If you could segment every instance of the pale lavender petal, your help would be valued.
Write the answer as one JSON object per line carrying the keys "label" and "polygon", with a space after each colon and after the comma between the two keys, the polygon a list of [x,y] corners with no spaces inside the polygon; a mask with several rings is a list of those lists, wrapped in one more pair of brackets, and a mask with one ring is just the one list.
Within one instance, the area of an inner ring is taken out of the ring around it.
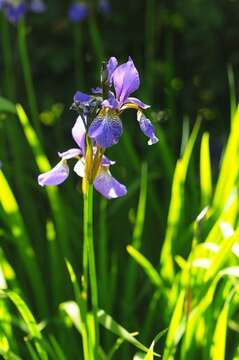
{"label": "pale lavender petal", "polygon": [[123,104],[125,100],[129,97],[129,95],[138,89],[140,84],[139,74],[131,58],[129,56],[129,60],[125,63],[117,67],[113,73],[112,77],[116,93],[116,96],[122,105]]}
{"label": "pale lavender petal", "polygon": [[85,139],[86,131],[85,126],[81,117],[82,116],[79,116],[76,121],[72,129],[72,135],[75,141],[84,155],[85,152]]}
{"label": "pale lavender petal", "polygon": [[107,148],[117,143],[118,143],[119,140],[122,134],[123,130],[122,122],[118,116],[112,116],[108,111],[103,117],[99,116],[98,117],[94,119],[89,128],[88,133],[89,137],[95,140],[96,145],[98,145],[104,148]]}
{"label": "pale lavender petal", "polygon": [[73,98],[75,103],[78,105],[79,104],[88,104],[91,100],[92,99],[91,96],[80,91],[77,91],[74,96]]}
{"label": "pale lavender petal", "polygon": [[82,154],[81,150],[78,148],[74,148],[70,149],[66,151],[61,153],[62,152],[58,152],[58,156],[60,157],[64,160],[66,160],[74,158]]}
{"label": "pale lavender petal", "polygon": [[113,178],[109,170],[101,170],[100,174],[96,177],[93,184],[94,184],[94,188],[106,198],[108,199],[117,198],[123,196],[127,194],[127,189],[124,184],[119,183],[114,177]]}
{"label": "pale lavender petal", "polygon": [[138,98],[132,97],[128,97],[125,101],[124,103],[126,104],[127,103],[132,103],[138,106],[139,108],[144,109],[150,108],[150,105],[148,105],[144,103],[140,100]]}
{"label": "pale lavender petal", "polygon": [[67,178],[69,174],[69,168],[66,162],[64,161],[60,161],[55,167],[49,171],[38,176],[38,183],[40,186],[53,185],[58,185],[64,182]]}
{"label": "pale lavender petal", "polygon": [[141,131],[149,138],[148,145],[150,145],[154,144],[158,142],[158,138],[156,137],[153,125],[151,122],[143,113],[139,112],[138,115],[138,119]]}
{"label": "pale lavender petal", "polygon": [[111,86],[112,82],[112,77],[113,73],[117,67],[118,66],[118,62],[116,58],[115,57],[111,57],[108,61],[107,66],[106,64],[107,73],[108,77],[107,75],[107,80],[110,86]]}
{"label": "pale lavender petal", "polygon": [[74,171],[75,171],[77,175],[83,178],[85,175],[85,163],[83,159],[79,160],[78,160],[74,167]]}

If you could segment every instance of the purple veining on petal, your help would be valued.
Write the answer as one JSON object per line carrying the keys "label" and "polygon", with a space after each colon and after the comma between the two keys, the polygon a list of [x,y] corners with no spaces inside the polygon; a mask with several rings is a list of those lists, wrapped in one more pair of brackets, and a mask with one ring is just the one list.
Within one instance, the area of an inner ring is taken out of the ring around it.
{"label": "purple veining on petal", "polygon": [[64,160],[68,160],[76,157],[82,154],[82,151],[78,148],[74,148],[70,149],[64,152],[58,152],[58,156],[62,158]]}
{"label": "purple veining on petal", "polygon": [[95,140],[96,145],[99,145],[104,148],[107,148],[117,143],[122,135],[123,129],[122,123],[119,117],[114,117],[110,116],[108,111],[103,118],[99,116],[93,120],[88,131],[88,133],[89,137]]}
{"label": "purple veining on petal", "polygon": [[138,117],[138,119],[141,131],[149,138],[148,145],[150,145],[154,144],[158,142],[158,138],[156,137],[153,125],[151,122],[143,113],[139,112]]}
{"label": "purple veining on petal", "polygon": [[81,117],[79,115],[72,129],[72,135],[75,141],[84,155],[85,152],[85,137],[86,131],[85,126]]}
{"label": "purple veining on petal", "polygon": [[101,170],[99,174],[95,179],[93,184],[95,189],[106,198],[109,199],[117,198],[123,196],[127,194],[127,189],[124,185],[120,183],[113,177],[112,176],[109,170]]}
{"label": "purple veining on petal", "polygon": [[80,91],[77,91],[74,96],[74,101],[77,105],[82,104],[89,104],[89,103],[91,100],[92,99],[91,96]]}
{"label": "purple veining on petal", "polygon": [[138,89],[140,84],[139,74],[131,58],[129,56],[129,60],[125,63],[117,67],[113,73],[112,77],[116,93],[116,96],[121,105],[122,104],[123,104],[128,97],[132,93]]}
{"label": "purple veining on petal", "polygon": [[117,67],[118,66],[118,62],[116,58],[114,57],[110,57],[110,58],[107,63],[106,67],[107,71],[107,80],[109,84],[110,87],[112,83],[112,77],[113,73]]}
{"label": "purple veining on petal", "polygon": [[144,103],[140,100],[138,98],[132,97],[128,97],[125,101],[124,103],[126,104],[127,103],[132,103],[138,106],[139,108],[144,109],[150,108],[150,105],[148,105]]}
{"label": "purple veining on petal", "polygon": [[67,178],[69,174],[69,168],[66,162],[64,161],[60,161],[56,166],[49,171],[38,176],[38,183],[40,186],[53,185],[58,185],[64,182]]}
{"label": "purple veining on petal", "polygon": [[6,16],[11,23],[16,23],[25,15],[27,8],[25,3],[24,2],[20,2],[20,3],[16,5],[8,3],[6,3],[5,10],[5,12]]}
{"label": "purple veining on petal", "polygon": [[88,8],[87,4],[86,4],[82,2],[78,2],[73,4],[69,7],[68,14],[69,19],[73,22],[80,22],[84,20],[87,17],[88,13]]}
{"label": "purple veining on petal", "polygon": [[77,175],[83,178],[85,175],[85,161],[82,157],[82,159],[78,160],[74,167],[74,171],[75,171]]}

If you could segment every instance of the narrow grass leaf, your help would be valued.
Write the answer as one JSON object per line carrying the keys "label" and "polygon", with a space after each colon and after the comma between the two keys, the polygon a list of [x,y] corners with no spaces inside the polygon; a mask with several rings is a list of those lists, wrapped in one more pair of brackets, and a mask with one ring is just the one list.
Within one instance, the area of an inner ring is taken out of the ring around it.
{"label": "narrow grass leaf", "polygon": [[2,112],[13,113],[11,114],[16,114],[16,109],[14,104],[10,101],[2,97],[0,97],[0,113]]}
{"label": "narrow grass leaf", "polygon": [[209,135],[208,133],[204,133],[202,137],[200,152],[200,179],[201,191],[202,203],[202,207],[204,207],[208,205],[211,199],[212,193],[212,186],[211,167],[210,156],[209,139]]}
{"label": "narrow grass leaf", "polygon": [[135,261],[140,265],[148,277],[151,283],[157,287],[163,284],[160,277],[157,271],[146,257],[145,257],[137,250],[132,246],[128,244],[127,249],[128,253],[132,256]]}

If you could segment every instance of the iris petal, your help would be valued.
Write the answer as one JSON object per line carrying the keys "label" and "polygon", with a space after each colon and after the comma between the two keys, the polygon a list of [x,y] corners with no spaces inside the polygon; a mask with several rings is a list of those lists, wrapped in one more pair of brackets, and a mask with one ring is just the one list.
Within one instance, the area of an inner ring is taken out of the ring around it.
{"label": "iris petal", "polygon": [[108,61],[106,66],[108,75],[108,78],[107,79],[110,86],[111,86],[112,82],[112,76],[114,71],[117,67],[118,66],[118,62],[116,58],[115,57],[111,57]]}
{"label": "iris petal", "polygon": [[109,170],[102,170],[99,175],[95,178],[94,183],[94,188],[101,194],[106,198],[109,199],[117,198],[123,196],[127,194],[127,188],[122,184],[117,181],[111,174]]}
{"label": "iris petal", "polygon": [[65,161],[61,161],[53,168],[49,171],[38,176],[38,183],[40,186],[53,185],[58,185],[64,182],[67,178],[69,174],[69,168]]}
{"label": "iris petal", "polygon": [[6,4],[5,11],[6,15],[8,19],[11,23],[16,23],[25,15],[27,8],[25,3],[21,2],[18,5]]}
{"label": "iris petal", "polygon": [[86,4],[84,3],[79,3],[72,4],[69,9],[68,14],[69,19],[73,22],[81,22],[88,14],[88,8]]}
{"label": "iris petal", "polygon": [[125,104],[130,103],[132,103],[138,106],[139,108],[144,109],[150,108],[150,105],[148,105],[144,103],[140,100],[137,98],[133,97],[129,97],[125,100]]}
{"label": "iris petal", "polygon": [[150,145],[154,144],[158,142],[158,139],[155,134],[153,125],[151,122],[143,113],[139,112],[138,115],[138,119],[141,131],[149,138],[148,145]]}
{"label": "iris petal", "polygon": [[70,149],[66,151],[61,153],[62,152],[58,152],[58,156],[62,158],[64,160],[66,160],[74,158],[80,155],[81,155],[81,150],[78,148],[73,148],[71,149]]}
{"label": "iris petal", "polygon": [[115,117],[110,116],[108,112],[104,117],[99,117],[95,118],[91,124],[89,129],[88,132],[89,137],[95,140],[96,144],[104,148],[107,148],[117,143],[122,135],[123,129],[122,123],[119,117],[115,116]]}
{"label": "iris petal", "polygon": [[84,155],[85,152],[85,137],[86,131],[85,126],[81,117],[82,116],[79,116],[76,121],[72,129],[72,135],[75,141]]}
{"label": "iris petal", "polygon": [[132,93],[138,89],[140,84],[139,74],[131,58],[129,56],[129,60],[125,63],[117,67],[113,73],[112,77],[116,93],[116,96],[122,105],[128,97]]}
{"label": "iris petal", "polygon": [[84,160],[80,159],[82,160],[78,160],[74,167],[74,171],[75,171],[77,175],[83,178],[85,175],[85,164]]}

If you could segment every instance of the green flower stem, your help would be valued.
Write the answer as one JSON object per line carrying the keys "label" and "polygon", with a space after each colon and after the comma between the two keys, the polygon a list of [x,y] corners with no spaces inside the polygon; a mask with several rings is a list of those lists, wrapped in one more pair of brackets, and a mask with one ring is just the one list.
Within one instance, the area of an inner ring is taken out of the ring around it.
{"label": "green flower stem", "polygon": [[31,116],[34,126],[39,137],[42,141],[42,132],[39,120],[39,116],[38,107],[35,94],[32,77],[27,47],[26,40],[26,29],[24,20],[23,18],[20,22],[19,20],[17,31],[18,29],[18,44],[20,57],[26,89],[28,101],[30,109]]}
{"label": "green flower stem", "polygon": [[[87,290],[87,268],[89,265],[89,275],[91,294],[91,298],[93,311],[95,330],[95,359],[97,359],[97,353],[99,341],[99,325],[97,320],[98,302],[98,294],[96,272],[93,236],[93,184],[88,184],[86,193],[84,195],[84,251],[83,256],[84,278],[85,284]],[[86,252],[87,250],[88,259],[86,259]]]}

